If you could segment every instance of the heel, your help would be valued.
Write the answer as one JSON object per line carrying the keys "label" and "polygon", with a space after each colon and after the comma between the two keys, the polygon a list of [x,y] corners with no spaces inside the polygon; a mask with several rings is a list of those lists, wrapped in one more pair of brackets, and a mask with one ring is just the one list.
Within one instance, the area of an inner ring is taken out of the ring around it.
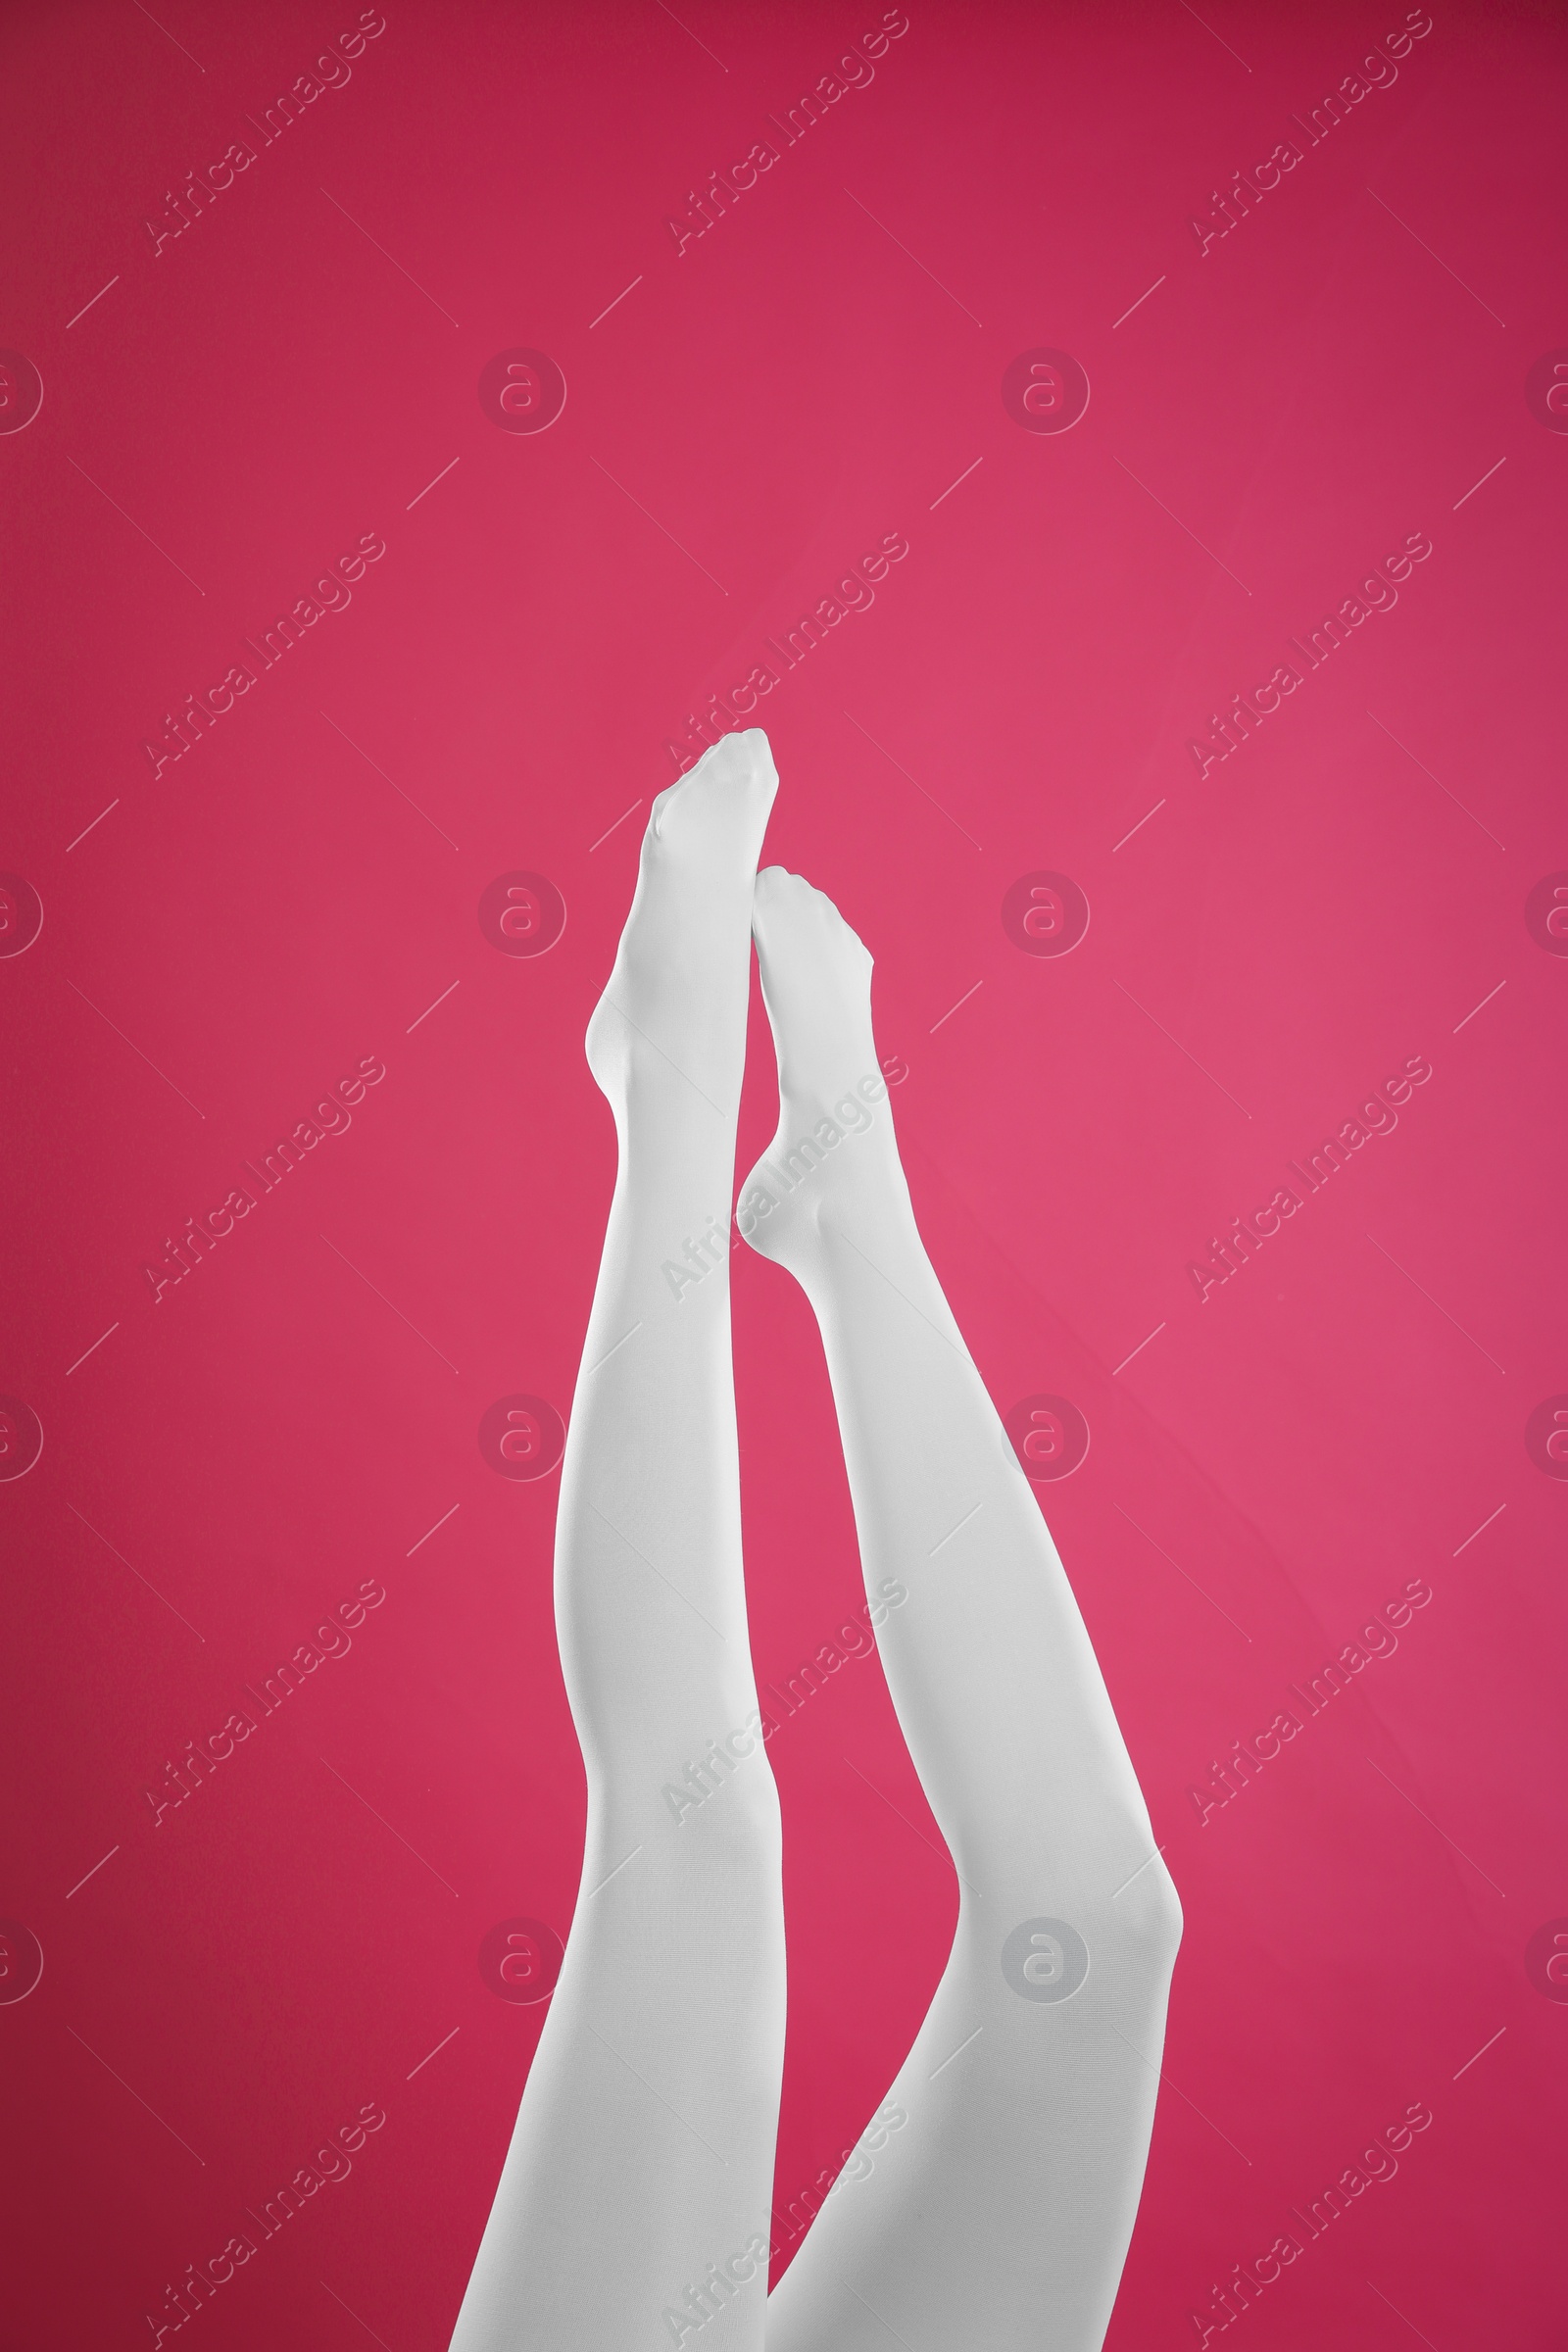
{"label": "heel", "polygon": [[590,1072],[597,1086],[614,1108],[624,1107],[628,1092],[630,1037],[627,1023],[612,1002],[619,965],[590,1015],[585,1036],[585,1053]]}

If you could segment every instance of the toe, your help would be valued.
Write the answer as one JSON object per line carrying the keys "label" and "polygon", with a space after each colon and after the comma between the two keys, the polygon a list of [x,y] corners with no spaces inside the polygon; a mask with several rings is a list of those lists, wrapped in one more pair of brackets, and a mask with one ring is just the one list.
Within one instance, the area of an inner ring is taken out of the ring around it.
{"label": "toe", "polygon": [[716,827],[715,840],[748,839],[754,857],[760,839],[750,840],[755,829],[764,825],[779,782],[765,734],[758,728],[720,737],[689,769],[657,796],[652,806],[649,834],[656,843],[668,836],[693,840]]}
{"label": "toe", "polygon": [[789,940],[799,936],[811,917],[811,901],[818,896],[804,879],[777,865],[760,870],[754,891],[753,928],[760,950],[771,945],[787,952]]}
{"label": "toe", "polygon": [[771,792],[777,788],[778,776],[767,736],[760,727],[725,734],[706,758],[711,771],[733,784],[757,784]]}

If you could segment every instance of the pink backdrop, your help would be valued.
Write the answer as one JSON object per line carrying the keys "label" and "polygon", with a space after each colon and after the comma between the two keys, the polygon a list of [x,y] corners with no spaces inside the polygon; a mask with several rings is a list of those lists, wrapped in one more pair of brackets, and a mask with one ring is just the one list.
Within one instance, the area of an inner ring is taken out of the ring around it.
{"label": "pink backdrop", "polygon": [[[0,2328],[26,2352],[172,2340],[179,2281],[209,2349],[445,2346],[545,2010],[497,1965],[507,1922],[570,1925],[583,1801],[550,1619],[555,1476],[519,1478],[478,1429],[502,1398],[568,1408],[613,1165],[580,1041],[629,899],[641,825],[716,696],[768,728],[783,778],[768,853],[830,890],[878,956],[877,1017],[922,1228],[999,1409],[1060,1398],[1033,1462],[1188,1913],[1148,2183],[1110,2345],[1192,2344],[1240,2263],[1258,2347],[1553,2346],[1550,2076],[1568,2032],[1568,1887],[1548,1823],[1564,1660],[1551,1644],[1568,1485],[1560,1084],[1568,866],[1557,712],[1567,413],[1562,18],[1546,7],[976,6],[416,6],[163,4],[11,9],[0,455],[11,532],[3,922],[8,1258],[0,1457],[11,1582],[0,1992],[15,2266]],[[778,2260],[893,2074],[942,1967],[956,1891],[872,1657],[836,1668],[770,1744],[786,1814],[792,2019],[777,2178]],[[858,1555],[815,1327],[786,1277],[741,1251],[733,1297],[757,1671],[780,1685],[857,1610]],[[357,2147],[272,2235],[252,2217],[346,2125]],[[770,1053],[759,1013],[740,1164],[771,1132]],[[1414,2106],[1432,2119],[1373,2180],[1362,2153]],[[866,591],[838,585],[888,543],[906,548]],[[265,1154],[298,1132],[301,1163],[266,1188]]]}

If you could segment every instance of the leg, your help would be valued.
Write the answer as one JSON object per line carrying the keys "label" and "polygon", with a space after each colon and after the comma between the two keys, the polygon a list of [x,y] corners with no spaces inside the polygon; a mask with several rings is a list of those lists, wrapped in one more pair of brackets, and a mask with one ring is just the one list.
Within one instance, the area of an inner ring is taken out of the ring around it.
{"label": "leg", "polygon": [[727,739],[654,805],[635,899],[610,983],[589,1026],[589,1065],[615,1112],[620,1161],[564,1458],[557,1547],[557,1610],[563,1664],[588,1781],[588,1846],[569,1945],[453,2343],[455,2352],[651,2352],[707,2313],[702,2341],[718,2352],[756,2352],[762,2342],[768,2219],[785,2018],[778,1801],[760,1739],[743,1588],[725,1236],[744,1050],[755,864],[776,782],[764,736],[755,731]]}
{"label": "leg", "polygon": [[915,1765],[961,1879],[959,1921],[948,1969],[875,2130],[840,2178],[769,2307],[768,2352],[886,2352],[896,2336],[916,2352],[997,2352],[1046,2342],[1056,2352],[1095,2352],[1108,2322],[1143,2180],[1180,1912],[1085,1629],[1057,1554],[920,1245],[871,1038],[869,956],[823,896],[772,868],[759,878],[754,924],[780,1066],[781,1123],[773,1148],[741,1190],[740,1231],[802,1281],[821,1326],[843,1438],[868,1592],[896,1574],[910,1595],[878,1633],[891,1692]]}

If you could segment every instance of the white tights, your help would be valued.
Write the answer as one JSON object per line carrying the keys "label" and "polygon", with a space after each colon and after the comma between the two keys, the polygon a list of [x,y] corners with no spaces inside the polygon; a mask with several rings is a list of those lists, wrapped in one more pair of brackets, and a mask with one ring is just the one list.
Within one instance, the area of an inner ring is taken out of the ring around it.
{"label": "white tights", "polygon": [[[627,929],[587,1037],[590,1067],[615,1113],[620,1163],[564,1458],[557,1548],[557,1620],[590,1800],[584,1874],[566,1956],[456,2331],[452,2352],[840,2352],[1097,2350],[1106,2328],[1142,2184],[1181,1911],[1056,1549],[924,1253],[901,1166],[870,1026],[870,956],[825,898],[782,869],[755,870],[777,779],[763,735],[728,736],[655,804]],[[785,2000],[778,1803],[760,1738],[746,1623],[725,1246],[754,930],[779,1064],[780,1129],[739,1195],[740,1233],[801,1281],[822,1328],[869,1594],[897,1577],[908,1602],[876,1613],[886,1677],[909,1751],[961,1881],[954,1949],[920,2032],[882,2106],[881,2153],[845,2169],[771,2300],[765,2280]]]}

